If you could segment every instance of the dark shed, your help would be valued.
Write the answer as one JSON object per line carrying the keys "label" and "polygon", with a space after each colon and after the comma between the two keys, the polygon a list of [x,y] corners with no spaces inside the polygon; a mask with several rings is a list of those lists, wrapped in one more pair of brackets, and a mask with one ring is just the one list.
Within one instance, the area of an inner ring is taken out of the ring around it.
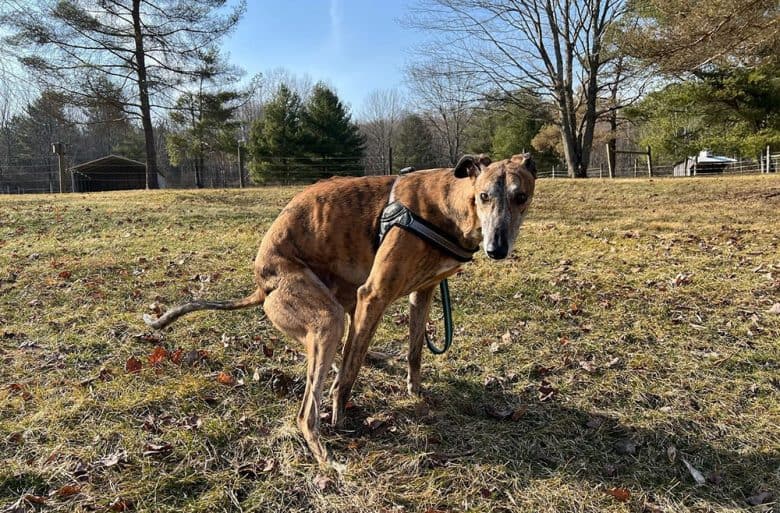
{"label": "dark shed", "polygon": [[146,168],[144,163],[116,155],[110,155],[74,166],[70,168],[72,178],[73,192],[86,192],[114,190],[144,189],[146,185]]}

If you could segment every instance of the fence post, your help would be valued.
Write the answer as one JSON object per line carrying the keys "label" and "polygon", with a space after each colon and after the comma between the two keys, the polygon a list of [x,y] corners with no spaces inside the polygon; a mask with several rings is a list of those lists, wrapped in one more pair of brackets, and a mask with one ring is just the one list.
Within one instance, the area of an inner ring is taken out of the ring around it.
{"label": "fence post", "polygon": [[238,140],[238,168],[239,184],[239,188],[244,188],[243,164],[242,143],[246,142],[242,138]]}
{"label": "fence post", "polygon": [[605,147],[606,145],[606,151],[608,167],[608,172],[609,178],[614,178],[614,170],[612,166],[612,161],[611,157],[610,144],[606,142]]}
{"label": "fence post", "polygon": [[766,145],[766,174],[770,173],[771,169],[771,162],[770,145]]}
{"label": "fence post", "polygon": [[388,152],[388,169],[386,170],[386,174],[389,175],[393,174],[393,147],[389,145]]}
{"label": "fence post", "polygon": [[599,164],[599,177],[601,180],[602,176],[603,164]]}
{"label": "fence post", "polygon": [[59,192],[62,193],[64,192],[64,150],[64,146],[62,142],[52,143],[52,152],[57,155],[58,159],[59,181]]}
{"label": "fence post", "polygon": [[648,173],[648,177],[653,177],[652,158],[651,152],[651,148],[648,144],[647,149],[647,159]]}
{"label": "fence post", "polygon": [[555,164],[553,164],[552,167],[552,179],[555,179]]}

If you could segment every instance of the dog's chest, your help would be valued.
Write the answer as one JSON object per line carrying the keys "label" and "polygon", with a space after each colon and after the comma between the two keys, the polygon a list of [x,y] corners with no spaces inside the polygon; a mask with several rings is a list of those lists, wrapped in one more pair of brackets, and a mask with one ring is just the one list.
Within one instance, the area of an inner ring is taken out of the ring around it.
{"label": "dog's chest", "polygon": [[440,263],[436,271],[436,276],[444,274],[449,275],[455,274],[461,270],[463,266],[462,262],[452,259],[448,259]]}

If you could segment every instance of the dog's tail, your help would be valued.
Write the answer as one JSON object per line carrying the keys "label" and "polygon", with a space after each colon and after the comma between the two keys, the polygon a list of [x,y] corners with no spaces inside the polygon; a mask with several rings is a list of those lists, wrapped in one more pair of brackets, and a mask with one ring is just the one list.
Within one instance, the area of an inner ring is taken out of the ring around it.
{"label": "dog's tail", "polygon": [[199,300],[177,306],[168,310],[160,317],[156,319],[146,313],[143,317],[144,322],[151,327],[155,329],[160,329],[164,328],[180,317],[193,311],[210,309],[213,310],[230,310],[239,309],[262,304],[265,299],[265,294],[262,289],[258,288],[250,295],[241,299],[226,301],[217,301]]}

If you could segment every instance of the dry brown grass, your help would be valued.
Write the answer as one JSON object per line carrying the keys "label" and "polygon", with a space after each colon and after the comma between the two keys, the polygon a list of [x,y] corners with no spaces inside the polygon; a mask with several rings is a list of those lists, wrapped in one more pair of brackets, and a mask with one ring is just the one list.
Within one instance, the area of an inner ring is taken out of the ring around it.
{"label": "dry brown grass", "polygon": [[[173,191],[0,198],[0,507],[20,511],[92,511],[125,505],[135,511],[409,511],[647,512],[771,510],[774,503],[748,505],[762,491],[780,495],[780,316],[768,312],[780,298],[780,177],[610,181],[540,181],[532,213],[512,258],[497,264],[480,257],[452,282],[457,340],[445,357],[424,356],[425,401],[406,398],[402,357],[363,368],[345,432],[325,431],[326,443],[349,468],[344,477],[321,472],[312,462],[293,424],[304,367],[298,347],[274,331],[259,310],[192,315],[159,336],[146,331],[139,318],[154,303],[175,304],[195,296],[235,297],[252,290],[249,266],[263,232],[295,190],[278,188],[237,191]],[[404,353],[403,302],[390,308],[373,347],[398,356]],[[147,359],[158,344],[170,351],[182,348],[183,362],[151,365]],[[698,487],[682,459],[700,471],[708,482]],[[131,355],[144,365],[138,374],[124,370]],[[244,384],[237,387],[218,383],[219,371]]]}

